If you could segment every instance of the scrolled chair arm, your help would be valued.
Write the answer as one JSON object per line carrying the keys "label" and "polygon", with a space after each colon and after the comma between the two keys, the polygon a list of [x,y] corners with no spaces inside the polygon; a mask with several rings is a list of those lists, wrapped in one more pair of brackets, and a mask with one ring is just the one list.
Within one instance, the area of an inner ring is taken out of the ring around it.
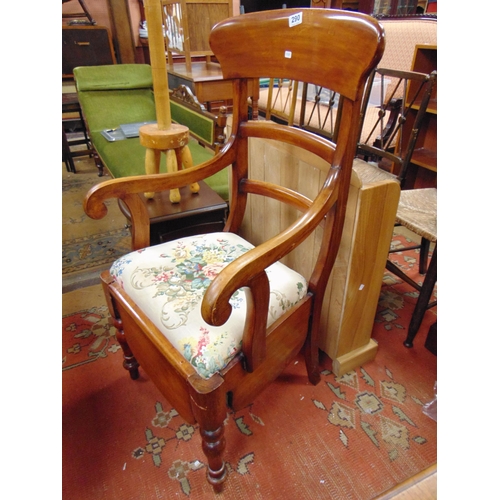
{"label": "scrolled chair arm", "polygon": [[211,159],[196,166],[171,173],[150,174],[114,179],[100,183],[91,188],[84,199],[83,208],[87,215],[93,219],[101,219],[107,214],[106,199],[118,198],[123,200],[129,208],[133,227],[132,242],[133,250],[149,246],[149,219],[146,207],[138,195],[147,192],[160,192],[182,187],[204,179],[224,169],[235,160],[235,154],[230,142]]}

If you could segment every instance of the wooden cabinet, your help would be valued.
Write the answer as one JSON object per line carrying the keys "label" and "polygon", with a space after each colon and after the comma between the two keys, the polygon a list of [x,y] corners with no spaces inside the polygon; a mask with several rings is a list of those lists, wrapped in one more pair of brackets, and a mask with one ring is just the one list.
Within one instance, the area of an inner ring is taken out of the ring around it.
{"label": "wooden cabinet", "polygon": [[[405,188],[437,187],[437,80],[430,99],[413,154],[406,178]],[[412,66],[413,71],[429,74],[434,71],[437,71],[437,46],[433,45],[416,45],[414,55]],[[407,117],[408,121],[414,120],[419,108],[418,102],[416,102],[409,111]],[[415,88],[412,88],[413,83],[409,85],[407,102],[411,102],[411,94],[415,92]],[[411,127],[405,127],[407,131]]]}

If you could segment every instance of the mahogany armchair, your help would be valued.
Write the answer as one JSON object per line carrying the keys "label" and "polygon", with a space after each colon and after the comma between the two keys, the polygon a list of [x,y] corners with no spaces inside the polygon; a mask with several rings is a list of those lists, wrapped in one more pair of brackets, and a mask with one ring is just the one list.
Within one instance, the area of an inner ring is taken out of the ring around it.
{"label": "mahogany armchair", "polygon": [[[124,365],[134,380],[139,376],[139,365],[145,370],[165,397],[186,421],[198,424],[207,461],[207,479],[218,491],[227,475],[223,454],[225,446],[224,422],[229,408],[236,411],[249,405],[283,370],[304,347],[309,380],[315,384],[319,382],[317,334],[323,295],[339,246],[356,143],[362,95],[369,74],[379,61],[384,49],[384,34],[377,21],[363,14],[321,9],[288,9],[247,14],[223,21],[211,31],[210,44],[221,65],[224,77],[233,80],[234,92],[232,130],[228,142],[213,159],[189,169],[177,172],[106,181],[91,189],[84,203],[87,214],[96,220],[106,214],[105,200],[116,196],[127,204],[134,220],[133,245],[136,251],[116,261],[110,271],[102,274],[103,285],[125,359]],[[149,247],[148,215],[139,195],[145,191],[157,192],[187,185],[220,171],[229,166],[231,170],[230,214],[223,232],[199,235]],[[337,143],[289,126],[248,118],[249,80],[262,77],[284,78],[310,82],[334,89],[345,97]],[[248,175],[248,140],[253,137],[266,138],[301,147],[306,155],[315,154],[329,164],[322,190],[314,198],[273,183],[253,180]],[[248,197],[268,197],[281,204],[288,217],[293,213],[295,220],[288,228],[255,247],[238,235]],[[303,276],[278,261],[299,246],[318,227],[323,227],[320,251],[310,276]]]}

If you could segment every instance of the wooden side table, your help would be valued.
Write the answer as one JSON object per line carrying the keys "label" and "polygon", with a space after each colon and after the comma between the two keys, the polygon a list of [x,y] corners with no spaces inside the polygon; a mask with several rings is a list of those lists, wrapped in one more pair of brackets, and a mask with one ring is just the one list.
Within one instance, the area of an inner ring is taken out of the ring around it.
{"label": "wooden side table", "polygon": [[[187,186],[180,189],[181,197],[180,203],[171,203],[169,199],[169,191],[155,193],[154,199],[147,199],[142,195],[143,200],[147,207],[150,218],[150,244],[154,245],[182,237],[209,232],[221,231],[225,224],[228,208],[227,203],[213,190],[201,180],[199,193],[192,194]],[[130,222],[130,211],[122,200],[118,200],[119,207],[126,218]]]}
{"label": "wooden side table", "polygon": [[[232,101],[233,93],[233,85],[232,80],[224,79],[220,65],[218,63],[192,62],[192,71],[188,72],[186,68],[186,63],[174,63],[173,67],[167,66],[168,80],[169,89],[174,89],[178,87],[182,84],[191,89],[196,96],[199,102],[206,104],[209,111],[216,112],[210,104],[219,101],[224,101],[225,105]],[[253,118],[256,119],[258,115],[259,83],[259,79],[253,79],[249,85],[249,92],[252,102],[252,110]]]}

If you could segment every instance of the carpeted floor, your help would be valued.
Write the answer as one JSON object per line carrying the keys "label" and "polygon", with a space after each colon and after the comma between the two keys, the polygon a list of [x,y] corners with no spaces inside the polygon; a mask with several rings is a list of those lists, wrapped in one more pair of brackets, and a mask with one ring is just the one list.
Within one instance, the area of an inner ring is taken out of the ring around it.
{"label": "carpeted floor", "polygon": [[[416,297],[409,287],[387,273],[385,277],[373,334],[380,347],[376,359],[341,377],[336,377],[330,372],[331,362],[326,356],[322,359],[323,375],[318,387],[308,384],[304,363],[301,356],[249,407],[235,414],[229,414],[226,422],[227,460],[231,469],[224,492],[216,496],[205,480],[205,462],[198,430],[184,423],[143,371],[138,381],[132,381],[122,367],[122,353],[116,341],[100,286],[79,287],[63,294],[63,496],[64,500],[192,498],[269,499],[372,499],[437,462],[437,423],[422,412],[423,404],[433,399],[437,359],[423,346],[428,328],[436,319],[436,310],[428,311],[412,350],[402,345]],[[393,257],[408,269],[416,265],[416,255],[397,254]],[[69,224],[62,234],[71,234],[65,241],[78,240],[77,223]],[[405,244],[405,236],[396,235],[393,244]],[[117,231],[125,222],[116,213]],[[110,247],[119,254],[120,245],[112,243]],[[77,271],[84,274],[92,266]],[[103,180],[95,175],[93,182]]]}
{"label": "carpeted floor", "polygon": [[98,220],[92,220],[85,213],[83,209],[83,199],[88,190],[94,185],[111,178],[106,174],[102,177],[98,177],[94,160],[87,157],[75,158],[77,173],[68,173],[62,163],[62,259],[63,291],[68,291],[80,287],[97,283],[100,271],[108,266],[120,256],[131,250],[131,238],[126,219],[119,209],[116,199],[107,201],[108,213],[105,218]]}

